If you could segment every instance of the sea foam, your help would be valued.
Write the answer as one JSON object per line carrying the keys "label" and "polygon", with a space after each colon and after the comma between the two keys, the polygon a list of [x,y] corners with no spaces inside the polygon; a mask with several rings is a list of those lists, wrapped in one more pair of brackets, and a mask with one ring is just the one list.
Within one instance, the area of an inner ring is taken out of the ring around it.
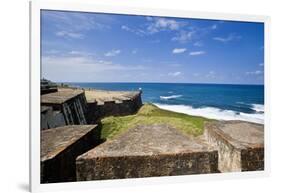
{"label": "sea foam", "polygon": [[257,113],[253,114],[238,112],[230,110],[224,110],[217,108],[211,107],[193,108],[192,106],[184,105],[173,105],[161,104],[155,103],[156,106],[162,109],[168,110],[172,111],[186,114],[196,116],[201,116],[207,118],[221,120],[239,120],[257,123],[264,124],[264,114],[262,113]]}
{"label": "sea foam", "polygon": [[160,96],[160,99],[167,100],[177,98],[182,97],[182,95],[171,95],[169,96]]}
{"label": "sea foam", "polygon": [[256,111],[257,112],[264,112],[264,105],[258,104],[252,104],[252,109]]}

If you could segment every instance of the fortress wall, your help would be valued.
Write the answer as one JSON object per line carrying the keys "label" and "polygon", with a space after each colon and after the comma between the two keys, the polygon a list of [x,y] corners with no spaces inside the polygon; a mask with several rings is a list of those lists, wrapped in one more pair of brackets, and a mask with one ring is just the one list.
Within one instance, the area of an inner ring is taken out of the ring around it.
{"label": "fortress wall", "polygon": [[46,101],[41,103],[41,106],[44,106],[50,108],[49,110],[41,111],[41,128],[42,130],[56,127],[66,125],[71,125],[75,124],[78,125],[87,124],[86,114],[87,110],[87,104],[86,99],[84,93],[75,96],[63,102],[56,102],[58,103],[50,102],[46,102]]}
{"label": "fortress wall", "polygon": [[162,154],[151,156],[152,155],[144,156],[128,156],[126,155],[122,157],[105,157],[99,158],[99,157],[88,159],[78,158],[76,162],[77,176],[77,181],[97,180],[110,179],[138,178],[145,177],[167,176],[184,175],[192,174],[217,173],[217,154],[216,150],[211,152],[201,152],[170,154]]}
{"label": "fortress wall", "polygon": [[44,106],[45,107],[41,107],[41,129],[44,130],[49,128],[53,128],[61,126],[63,126],[67,123],[65,123],[64,115],[59,111],[53,111],[53,109],[52,107],[48,107]]}
{"label": "fortress wall", "polygon": [[[42,131],[41,135],[42,137],[42,144],[45,141],[52,141],[47,144],[45,148],[41,146],[41,155],[47,154],[49,155],[41,158],[41,183],[46,183],[65,182],[76,181],[76,170],[75,159],[80,155],[93,148],[101,143],[100,138],[100,132],[99,128],[93,125],[85,125],[81,126],[76,125],[74,126],[70,126],[60,127],[49,130]],[[71,139],[67,139],[67,135],[71,137]],[[62,132],[58,130],[64,130]],[[48,132],[52,130],[52,133]]]}
{"label": "fortress wall", "polygon": [[208,123],[205,127],[205,132],[204,134],[207,141],[217,149],[219,158],[218,169],[222,172],[251,171],[264,170],[264,158],[263,129],[263,125],[250,123],[241,121],[229,121],[225,122],[221,121],[216,123]]}
{"label": "fortress wall", "polygon": [[110,116],[121,116],[130,115],[136,113],[141,106],[142,106],[141,93],[140,93],[131,99],[119,101],[120,102],[112,101],[106,101],[105,100],[103,104],[98,104],[97,102],[89,103],[88,104],[88,108],[87,115],[88,123],[95,123],[102,118]]}
{"label": "fortress wall", "polygon": [[61,105],[61,110],[63,113],[67,124],[70,125],[77,124],[81,125],[83,124],[87,124],[86,116],[87,108],[87,104],[86,99],[84,93],[81,94],[76,96],[72,98]]}
{"label": "fortress wall", "polygon": [[219,171],[224,172],[233,172],[237,171],[237,172],[241,171],[241,157],[240,150],[236,149],[234,146],[227,142],[223,137],[219,135],[213,130],[207,127],[206,126],[204,134],[206,138],[210,145],[212,145],[218,149],[218,167]]}
{"label": "fortress wall", "polygon": [[242,171],[251,171],[264,170],[264,148],[262,147],[256,147],[258,148],[254,148],[246,149],[241,151],[241,163]]}
{"label": "fortress wall", "polygon": [[44,100],[41,104],[41,106],[50,107],[49,112],[45,109],[41,113],[41,129],[46,129],[53,128],[58,126],[67,125],[74,125],[93,124],[98,122],[102,118],[109,116],[122,116],[134,114],[142,106],[141,92],[130,99],[122,100],[117,100],[105,101],[101,104],[98,104],[96,101],[92,102],[87,102],[86,97],[84,92],[69,94],[69,89],[67,92],[62,90],[55,93],[51,93],[48,95],[44,95]]}
{"label": "fortress wall", "polygon": [[199,140],[191,138],[174,128],[164,124],[155,124],[153,125],[141,125],[131,128],[127,131],[113,139],[109,140],[81,155],[76,160],[76,173],[78,181],[91,180],[113,179],[134,178],[160,176],[169,176],[195,174],[214,173],[218,172],[218,151],[207,146]]}

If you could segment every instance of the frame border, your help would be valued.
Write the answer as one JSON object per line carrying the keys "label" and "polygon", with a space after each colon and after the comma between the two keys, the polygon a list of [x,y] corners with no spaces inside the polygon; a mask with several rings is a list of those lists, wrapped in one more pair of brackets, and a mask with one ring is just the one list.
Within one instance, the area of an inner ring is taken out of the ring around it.
{"label": "frame border", "polygon": [[[29,57],[30,63],[29,69],[30,75],[29,79],[30,87],[30,95],[29,100],[30,107],[29,116],[29,148],[30,152],[29,159],[29,186],[31,192],[36,192],[60,190],[77,190],[93,188],[128,187],[146,185],[151,185],[171,183],[183,183],[197,181],[204,181],[247,178],[268,177],[270,174],[270,131],[269,127],[271,127],[270,120],[270,70],[270,49],[269,45],[270,41],[270,16],[233,14],[204,12],[180,10],[154,9],[124,6],[111,6],[85,2],[81,3],[45,1],[30,1],[30,32],[29,36],[30,44],[29,50],[30,52]],[[40,55],[41,50],[40,41],[40,11],[44,9],[68,11],[93,12],[100,13],[154,16],[177,17],[182,18],[205,19],[252,22],[259,22],[264,23],[264,70],[265,118],[264,127],[265,141],[264,145],[265,149],[265,162],[264,171],[243,172],[225,173],[215,174],[193,175],[161,177],[155,177],[128,179],[121,179],[97,181],[78,182],[66,183],[40,184],[40,128],[40,100],[40,72],[41,74]]]}

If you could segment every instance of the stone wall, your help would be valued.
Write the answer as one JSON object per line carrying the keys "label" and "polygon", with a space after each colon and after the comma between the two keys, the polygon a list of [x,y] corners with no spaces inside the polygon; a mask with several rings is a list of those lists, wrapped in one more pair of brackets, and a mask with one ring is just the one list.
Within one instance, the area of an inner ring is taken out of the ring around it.
{"label": "stone wall", "polygon": [[181,175],[196,174],[213,173],[217,172],[217,151],[212,152],[198,153],[189,153],[167,154],[151,156],[135,156],[113,157],[102,158],[88,159],[78,159],[76,163],[77,165],[77,181],[97,180],[110,179],[138,178],[143,177],[170,176]]}
{"label": "stone wall", "polygon": [[87,124],[86,114],[87,112],[87,104],[86,99],[84,93],[82,93],[69,99],[61,103],[55,103],[41,102],[41,128],[42,130],[46,129],[53,128],[64,125],[78,125]]}
{"label": "stone wall", "polygon": [[43,130],[51,128],[53,128],[66,125],[63,113],[60,111],[53,111],[53,107],[41,106],[41,129]]}
{"label": "stone wall", "polygon": [[129,129],[129,130],[113,139],[106,142],[83,154],[76,159],[77,181],[112,179],[135,178],[143,177],[166,176],[212,173],[218,172],[218,155],[217,151],[198,140],[189,137],[171,126],[163,124],[146,125],[142,125]]}
{"label": "stone wall", "polygon": [[222,135],[220,135],[213,130],[207,127],[206,126],[204,134],[209,144],[217,148],[218,150],[218,170],[222,172],[230,172],[241,171],[241,155],[239,150],[229,143],[227,141]]}
{"label": "stone wall", "polygon": [[54,129],[42,131],[41,136],[42,139],[41,144],[41,183],[45,183],[66,182],[76,181],[76,170],[75,159],[80,155],[93,148],[102,142],[100,139],[100,131],[98,127],[89,125],[79,126],[71,126],[59,127]]}
{"label": "stone wall", "polygon": [[259,147],[255,148],[245,149],[241,151],[241,165],[242,171],[251,171],[264,170],[264,148],[262,147]]}
{"label": "stone wall", "polygon": [[218,121],[206,124],[204,133],[205,137],[209,144],[214,146],[218,151],[219,160],[218,165],[218,169],[222,172],[228,172],[251,171],[264,170],[264,152],[263,137],[264,139],[263,130],[263,126],[259,124],[250,123],[241,121]]}
{"label": "stone wall", "polygon": [[83,93],[68,101],[61,106],[63,114],[64,114],[65,120],[68,125],[77,124],[81,125],[83,124],[87,124],[86,116],[87,108],[87,104],[86,99],[84,93]]}
{"label": "stone wall", "polygon": [[95,123],[101,119],[102,118],[109,116],[123,116],[133,114],[137,112],[138,110],[142,105],[141,92],[133,98],[131,99],[119,101],[120,102],[114,101],[106,101],[102,104],[98,104],[97,102],[92,102],[87,104],[88,106],[87,116],[88,122],[89,124]]}

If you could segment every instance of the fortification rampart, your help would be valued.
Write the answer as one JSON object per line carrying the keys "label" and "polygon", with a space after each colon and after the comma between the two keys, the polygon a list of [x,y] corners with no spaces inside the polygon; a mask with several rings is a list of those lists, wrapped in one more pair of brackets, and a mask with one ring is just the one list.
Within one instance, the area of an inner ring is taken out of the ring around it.
{"label": "fortification rampart", "polygon": [[97,101],[89,101],[88,104],[88,108],[87,115],[88,123],[95,123],[99,121],[102,118],[110,116],[123,116],[132,114],[136,113],[138,109],[142,106],[141,92],[139,92],[129,99],[121,100],[113,100],[103,101],[102,103]]}

